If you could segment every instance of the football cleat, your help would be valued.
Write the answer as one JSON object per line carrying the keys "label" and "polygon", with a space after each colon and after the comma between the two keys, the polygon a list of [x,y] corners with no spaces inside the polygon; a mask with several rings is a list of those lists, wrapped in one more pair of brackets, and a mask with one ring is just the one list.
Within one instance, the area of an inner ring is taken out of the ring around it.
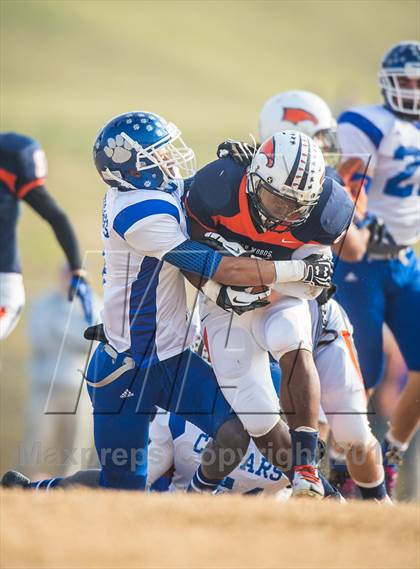
{"label": "football cleat", "polygon": [[319,500],[324,499],[324,487],[318,475],[318,469],[311,465],[294,466],[294,475],[292,485],[292,497],[296,498],[307,497]]}
{"label": "football cleat", "polygon": [[0,485],[5,488],[29,488],[30,483],[30,479],[21,473],[17,471],[13,470],[8,470],[3,476],[1,480]]}

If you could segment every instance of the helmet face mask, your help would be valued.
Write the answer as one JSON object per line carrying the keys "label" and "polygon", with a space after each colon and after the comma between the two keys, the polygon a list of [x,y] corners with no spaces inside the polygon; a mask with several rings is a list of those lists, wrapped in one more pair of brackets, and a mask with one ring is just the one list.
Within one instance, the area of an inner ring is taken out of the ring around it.
{"label": "helmet face mask", "polygon": [[317,144],[306,135],[296,131],[284,131],[275,134],[262,143],[252,161],[247,174],[247,190],[252,215],[257,227],[263,230],[273,230],[276,226],[281,226],[278,231],[283,232],[289,228],[305,223],[319,199],[322,189],[322,185],[325,173],[325,162],[321,151]]}
{"label": "helmet face mask", "polygon": [[401,42],[396,45],[385,55],[379,75],[379,80],[383,95],[388,106],[395,112],[412,119],[417,119],[420,115],[420,42]]}
{"label": "helmet face mask", "polygon": [[313,136],[313,138],[320,148],[327,164],[335,169],[339,165],[341,157],[341,149],[338,140],[336,128],[332,128],[319,131]]}
{"label": "helmet face mask", "polygon": [[250,175],[250,183],[253,188],[253,196],[252,203],[257,212],[258,217],[261,225],[265,230],[272,229],[280,225],[285,228],[300,225],[306,221],[317,202],[316,200],[306,204],[300,204],[296,198],[286,195],[292,190],[283,186],[283,191],[281,194],[258,174],[254,173]]}
{"label": "helmet face mask", "polygon": [[195,154],[182,140],[180,130],[172,123],[155,114],[139,111],[117,116],[106,124],[99,133],[94,146],[94,161],[100,175],[106,184],[123,189],[164,189],[171,181],[192,176],[195,172]]}

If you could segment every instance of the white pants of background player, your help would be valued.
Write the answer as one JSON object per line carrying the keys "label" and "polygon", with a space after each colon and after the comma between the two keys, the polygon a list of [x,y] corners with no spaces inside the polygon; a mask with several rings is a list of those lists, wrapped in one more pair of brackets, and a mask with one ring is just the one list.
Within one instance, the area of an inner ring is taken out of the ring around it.
{"label": "white pants of background player", "polygon": [[[212,365],[223,393],[251,436],[259,437],[269,432],[280,419],[279,397],[274,388],[270,372],[268,352],[278,361],[287,353],[300,348],[312,351],[312,335],[318,324],[319,312],[317,303],[290,297],[283,297],[268,306],[239,316],[227,313],[203,297],[200,308],[202,324],[206,329],[207,338]],[[352,347],[352,330],[344,312],[335,301],[331,300],[325,308],[325,329],[334,331],[335,341],[326,344],[322,342],[332,338],[327,331],[320,337],[321,343],[313,355],[320,378],[321,388],[321,406],[326,415],[336,441],[342,446],[365,445],[371,442],[372,436],[366,413],[366,399],[356,357]]]}
{"label": "white pants of background player", "polygon": [[18,273],[0,273],[0,341],[6,339],[16,326],[25,303],[25,296],[22,275]]}

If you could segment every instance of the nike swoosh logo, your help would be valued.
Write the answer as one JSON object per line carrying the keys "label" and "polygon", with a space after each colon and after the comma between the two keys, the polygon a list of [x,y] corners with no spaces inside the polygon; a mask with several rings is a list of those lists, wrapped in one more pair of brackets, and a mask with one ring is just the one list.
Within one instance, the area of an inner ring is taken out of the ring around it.
{"label": "nike swoosh logo", "polygon": [[239,299],[235,296],[232,300],[234,300],[232,301],[238,304],[246,305],[249,303],[245,302],[238,300]]}
{"label": "nike swoosh logo", "polygon": [[294,244],[297,242],[293,241],[285,240],[286,239],[281,239],[281,243],[290,244]]}

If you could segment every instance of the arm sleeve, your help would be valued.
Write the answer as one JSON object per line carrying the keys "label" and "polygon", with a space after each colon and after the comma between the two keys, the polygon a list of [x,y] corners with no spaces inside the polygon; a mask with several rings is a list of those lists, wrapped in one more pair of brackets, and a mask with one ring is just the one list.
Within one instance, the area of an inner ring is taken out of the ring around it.
{"label": "arm sleeve", "polygon": [[147,481],[150,486],[157,480],[167,472],[174,464],[174,447],[171,433],[168,422],[169,417],[169,413],[165,414],[157,413],[152,423],[150,429],[150,441],[148,449],[148,470]]}
{"label": "arm sleeve", "polygon": [[45,153],[36,141],[32,140],[19,151],[16,159],[17,161],[16,168],[17,166],[16,193],[18,199],[22,199],[35,188],[44,185],[47,174],[47,163]]}
{"label": "arm sleeve", "polygon": [[49,223],[55,233],[56,237],[66,256],[71,270],[75,270],[81,268],[81,261],[79,247],[77,238],[72,226],[66,214],[47,191],[44,186],[39,186],[34,188],[23,197],[24,201],[28,203],[39,215]]}

